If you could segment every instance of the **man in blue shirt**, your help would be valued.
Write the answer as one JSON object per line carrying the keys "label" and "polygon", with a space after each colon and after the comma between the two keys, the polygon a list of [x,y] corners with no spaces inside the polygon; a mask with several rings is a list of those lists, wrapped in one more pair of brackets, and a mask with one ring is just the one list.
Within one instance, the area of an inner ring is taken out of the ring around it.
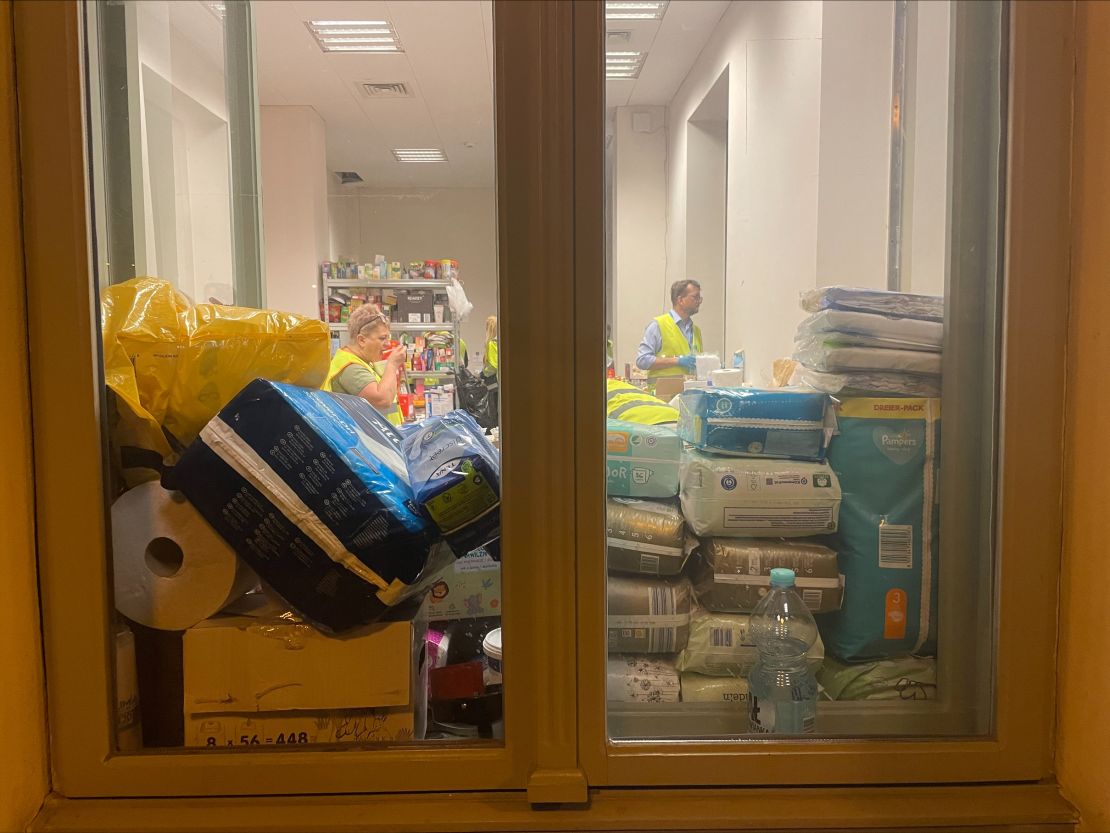
{"label": "man in blue shirt", "polygon": [[647,327],[637,353],[635,365],[646,372],[652,385],[658,377],[693,375],[696,371],[695,354],[703,351],[701,331],[692,321],[692,316],[699,311],[702,300],[700,283],[692,279],[684,279],[673,283],[670,292],[672,310],[653,319]]}

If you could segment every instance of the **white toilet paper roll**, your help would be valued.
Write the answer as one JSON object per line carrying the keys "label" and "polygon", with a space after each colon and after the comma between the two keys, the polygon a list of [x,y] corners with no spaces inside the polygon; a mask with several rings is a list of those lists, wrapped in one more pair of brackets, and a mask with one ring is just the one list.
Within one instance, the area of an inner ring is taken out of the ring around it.
{"label": "white toilet paper roll", "polygon": [[736,369],[719,369],[711,372],[710,377],[710,381],[714,387],[731,387],[738,388],[743,386],[745,378],[745,374],[744,370]]}
{"label": "white toilet paper roll", "polygon": [[112,521],[115,605],[123,615],[146,626],[166,630],[184,630],[211,616],[255,586],[259,580],[180,492],[167,491],[158,482],[147,482],[127,491],[112,506]]}

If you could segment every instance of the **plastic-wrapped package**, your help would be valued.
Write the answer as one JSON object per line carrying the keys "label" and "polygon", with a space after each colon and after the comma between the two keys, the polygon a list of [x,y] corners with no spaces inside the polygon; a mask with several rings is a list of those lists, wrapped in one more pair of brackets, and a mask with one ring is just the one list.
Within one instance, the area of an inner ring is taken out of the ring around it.
{"label": "plastic-wrapped package", "polygon": [[432,519],[456,555],[460,557],[500,537],[499,456],[473,417],[465,411],[455,410],[443,416],[426,419],[418,430],[408,433],[402,441],[412,487],[416,501]]}
{"label": "plastic-wrapped package", "polygon": [[932,700],[937,699],[937,678],[936,659],[917,657],[907,655],[873,662],[849,664],[839,662],[827,656],[817,674],[817,678],[829,700]]}
{"label": "plastic-wrapped package", "polygon": [[820,461],[824,459],[828,443],[835,430],[835,420],[827,394],[810,391],[796,391],[719,388],[685,390],[680,397],[678,433],[683,440],[701,449],[715,453],[751,457]]}
{"label": "plastic-wrapped package", "polygon": [[873,371],[855,371],[839,373],[827,373],[799,366],[798,377],[802,383],[831,395],[858,396],[892,395],[920,397],[939,397],[941,393],[941,376],[893,372]]}
{"label": "plastic-wrapped package", "polygon": [[944,321],[944,297],[842,286],[830,286],[802,292],[801,306],[810,313],[825,309],[852,310],[890,316],[936,321]]}
{"label": "plastic-wrapped package", "polygon": [[609,655],[607,662],[607,701],[633,703],[677,703],[680,699],[680,680],[672,658],[659,656]]}
{"label": "plastic-wrapped package", "polygon": [[421,579],[437,572],[451,558],[446,546],[433,547],[434,533],[414,502],[398,434],[376,410],[361,398],[257,380],[246,386],[201,432],[169,476],[211,525],[272,588],[308,619],[337,632],[376,620],[392,606],[422,590]]}
{"label": "plastic-wrapped package", "polygon": [[862,661],[909,653],[927,655],[935,651],[939,539],[940,401],[933,399],[845,398],[840,415],[841,432],[831,448],[829,463],[839,477],[844,494],[835,546],[846,583],[842,610],[818,616],[818,624],[831,654],[845,661]]}
{"label": "plastic-wrapped package", "polygon": [[845,372],[868,371],[895,372],[937,376],[942,373],[942,357],[940,353],[911,350],[870,347],[843,346],[835,340],[811,339],[795,343],[794,357],[806,367],[823,372]]}
{"label": "plastic-wrapped package", "polygon": [[678,494],[678,477],[682,443],[674,428],[668,425],[648,425],[609,418],[607,422],[607,493],[611,495],[646,498],[667,498]]}
{"label": "plastic-wrapped package", "polygon": [[811,315],[800,323],[796,331],[796,341],[814,338],[833,338],[847,345],[883,347],[939,352],[942,348],[944,327],[942,322],[893,317],[865,312],[826,309]]}
{"label": "plastic-wrapped package", "polygon": [[680,496],[683,513],[691,530],[700,536],[747,537],[800,537],[830,533],[836,531],[841,501],[841,487],[833,470],[825,463],[716,457],[688,448],[683,455]]}
{"label": "plastic-wrapped package", "polygon": [[747,679],[740,677],[713,676],[690,672],[683,672],[680,676],[682,702],[723,703],[746,708],[749,701],[749,688]]}
{"label": "plastic-wrapped package", "polygon": [[[679,655],[676,667],[681,672],[692,672],[713,676],[746,677],[760,655],[750,633],[750,614],[724,614],[698,609],[690,616],[689,637],[686,646]],[[819,635],[807,654],[807,660],[816,672],[825,656],[824,646]]]}
{"label": "plastic-wrapped package", "polygon": [[699,603],[713,612],[751,612],[770,586],[770,573],[773,568],[784,567],[794,570],[796,591],[811,613],[827,612],[839,609],[843,595],[843,577],[839,575],[836,552],[820,544],[794,540],[717,538],[703,540],[695,556],[691,577]]}
{"label": "plastic-wrapped package", "polygon": [[610,576],[607,583],[607,608],[608,648],[610,652],[629,653],[674,653],[686,646],[693,596],[692,588],[688,580],[671,580]]}
{"label": "plastic-wrapped package", "polygon": [[680,574],[686,560],[685,521],[677,506],[672,502],[645,501],[626,498],[610,498],[607,502],[607,552],[609,569],[618,572],[665,576]]}

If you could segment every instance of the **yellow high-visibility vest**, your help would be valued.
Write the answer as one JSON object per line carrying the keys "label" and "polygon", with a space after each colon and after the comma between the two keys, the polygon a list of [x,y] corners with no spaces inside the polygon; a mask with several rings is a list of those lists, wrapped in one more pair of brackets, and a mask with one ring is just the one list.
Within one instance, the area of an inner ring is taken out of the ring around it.
{"label": "yellow high-visibility vest", "polygon": [[607,379],[606,417],[649,425],[655,425],[678,422],[678,411],[658,398],[629,383],[616,379]]}
{"label": "yellow high-visibility vest", "polygon": [[[691,353],[702,353],[702,337],[700,328],[693,324],[693,344],[689,344],[678,326],[668,312],[655,318],[661,333],[661,345],[655,357],[681,357]],[[660,369],[651,368],[646,372],[650,381],[665,376],[680,376],[688,374],[682,367],[676,366]]]}
{"label": "yellow high-visibility vest", "polygon": [[[382,375],[375,367],[344,347],[337,350],[331,360],[328,373],[321,389],[333,393],[332,384],[333,380],[349,365],[354,364],[365,368],[373,374],[378,382],[382,382]],[[383,414],[388,421],[395,426],[403,425],[403,417],[400,411],[396,395],[395,394],[389,411]]]}

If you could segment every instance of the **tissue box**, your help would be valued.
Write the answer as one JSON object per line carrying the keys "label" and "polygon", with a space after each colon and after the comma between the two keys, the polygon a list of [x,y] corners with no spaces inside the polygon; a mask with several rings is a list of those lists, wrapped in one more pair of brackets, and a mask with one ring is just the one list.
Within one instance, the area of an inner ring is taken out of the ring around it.
{"label": "tissue box", "polygon": [[433,621],[452,620],[497,616],[501,616],[501,584],[500,563],[495,561],[485,551],[478,551],[459,559],[442,570],[432,582],[429,597],[428,618]]}
{"label": "tissue box", "polygon": [[611,496],[654,498],[674,497],[678,492],[680,463],[682,442],[673,427],[644,425],[610,418],[607,422],[607,493]]}
{"label": "tissue box", "polygon": [[326,635],[309,625],[266,616],[218,615],[187,630],[183,638],[185,745],[210,748],[241,745],[397,741],[423,738],[426,722],[426,671],[423,656],[427,619],[427,606],[409,604],[390,612],[391,618],[340,637]]}

